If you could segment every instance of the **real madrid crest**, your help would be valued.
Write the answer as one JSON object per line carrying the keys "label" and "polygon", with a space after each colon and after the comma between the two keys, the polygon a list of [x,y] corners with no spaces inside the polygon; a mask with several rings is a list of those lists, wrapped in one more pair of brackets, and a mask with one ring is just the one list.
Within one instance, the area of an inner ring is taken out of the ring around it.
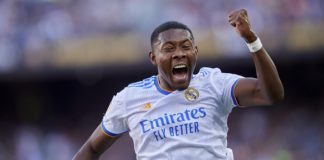
{"label": "real madrid crest", "polygon": [[188,87],[185,91],[184,93],[185,97],[187,100],[192,102],[198,99],[199,95],[199,93],[196,89],[192,87]]}

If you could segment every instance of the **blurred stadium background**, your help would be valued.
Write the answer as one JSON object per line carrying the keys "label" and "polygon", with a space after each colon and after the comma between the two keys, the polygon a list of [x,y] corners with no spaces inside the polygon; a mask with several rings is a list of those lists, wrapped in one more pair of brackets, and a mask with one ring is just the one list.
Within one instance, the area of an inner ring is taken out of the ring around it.
{"label": "blurred stadium background", "polygon": [[[324,159],[324,94],[323,90],[324,74],[324,0],[270,0],[266,1],[250,0],[245,1],[235,0],[218,1],[210,0],[166,0],[162,1],[150,0],[0,0],[0,160],[69,160],[90,135],[99,123],[113,95],[131,82],[140,80],[157,72],[149,62],[147,56],[150,50],[149,37],[153,29],[159,24],[168,20],[176,20],[184,23],[191,27],[197,40],[200,51],[198,69],[202,66],[219,67],[226,72],[231,72],[247,76],[255,76],[254,66],[246,46],[227,22],[227,15],[232,9],[247,8],[254,29],[261,38],[276,64],[285,87],[286,97],[285,102],[269,107],[255,107],[248,109],[234,109],[229,119],[229,146],[233,149],[236,160],[317,160]],[[135,159],[131,142],[128,135],[124,135],[113,148],[107,151],[104,157],[114,159],[128,160]]]}

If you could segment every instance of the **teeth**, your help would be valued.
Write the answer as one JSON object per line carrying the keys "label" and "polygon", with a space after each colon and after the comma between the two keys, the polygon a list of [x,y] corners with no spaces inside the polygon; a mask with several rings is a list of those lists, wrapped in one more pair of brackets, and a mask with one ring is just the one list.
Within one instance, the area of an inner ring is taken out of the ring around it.
{"label": "teeth", "polygon": [[182,64],[183,65],[177,65],[174,67],[175,69],[186,68],[186,65]]}

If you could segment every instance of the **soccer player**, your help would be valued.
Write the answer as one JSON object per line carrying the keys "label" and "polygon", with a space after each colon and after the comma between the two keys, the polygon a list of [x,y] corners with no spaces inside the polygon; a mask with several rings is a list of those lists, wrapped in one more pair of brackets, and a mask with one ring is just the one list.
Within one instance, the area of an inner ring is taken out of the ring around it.
{"label": "soccer player", "polygon": [[98,159],[103,152],[111,146],[122,133],[128,132],[132,138],[137,160],[195,160],[199,159],[206,160],[213,160],[217,159],[228,160],[233,159],[233,153],[227,146],[227,118],[233,107],[240,107],[260,105],[270,105],[284,98],[284,90],[275,66],[270,57],[262,45],[260,40],[251,28],[246,10],[242,9],[234,11],[229,14],[228,21],[235,29],[241,38],[245,40],[250,51],[255,65],[257,78],[246,78],[235,74],[223,73],[220,69],[203,67],[197,74],[193,74],[197,59],[198,51],[192,32],[187,26],[178,22],[166,22],[157,27],[151,35],[151,44],[152,50],[149,54],[152,64],[157,67],[158,74],[138,82],[130,84],[114,96],[101,123],[75,156],[74,160],[89,159]]}

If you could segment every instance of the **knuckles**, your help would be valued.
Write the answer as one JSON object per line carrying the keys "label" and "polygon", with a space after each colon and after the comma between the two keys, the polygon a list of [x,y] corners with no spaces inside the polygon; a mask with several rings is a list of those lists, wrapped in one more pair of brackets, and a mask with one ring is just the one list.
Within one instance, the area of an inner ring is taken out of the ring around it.
{"label": "knuckles", "polygon": [[238,9],[240,10],[235,10],[231,12],[228,16],[229,19],[234,18],[236,18],[240,16],[247,17],[248,16],[247,11],[246,9]]}
{"label": "knuckles", "polygon": [[238,9],[240,10],[235,10],[231,12],[228,16],[228,22],[234,27],[236,27],[236,23],[241,24],[245,24],[246,22],[248,26],[249,24],[248,16],[247,14],[247,10],[245,9]]}

